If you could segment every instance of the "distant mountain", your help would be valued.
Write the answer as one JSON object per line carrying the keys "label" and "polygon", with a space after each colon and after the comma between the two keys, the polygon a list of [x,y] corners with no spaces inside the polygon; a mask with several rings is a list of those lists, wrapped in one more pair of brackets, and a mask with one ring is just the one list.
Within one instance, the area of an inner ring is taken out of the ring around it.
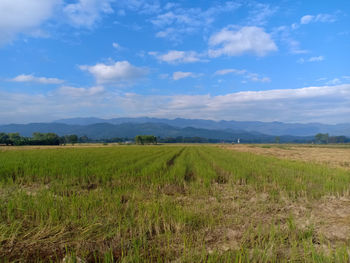
{"label": "distant mountain", "polygon": [[270,122],[248,121],[250,122],[236,121],[217,121],[198,119],[185,119],[181,118],[173,119],[166,119],[143,117],[137,118],[116,118],[110,119],[88,118],[81,118],[63,119],[54,122],[72,125],[89,125],[99,123],[121,124],[128,123],[140,124],[143,123],[160,123],[169,125],[174,127],[183,128],[189,127],[212,130],[223,130],[228,129],[251,132],[256,132],[269,135],[279,136],[283,135],[300,136],[313,136],[318,133],[328,133],[332,135],[341,135],[350,136],[350,123],[332,125],[316,123],[310,123],[306,124],[294,123]]}
{"label": "distant mountain", "polygon": [[[53,132],[59,135],[76,134],[79,136],[85,135],[92,139],[105,139],[117,137],[126,138],[133,138],[137,135],[148,134],[158,136],[164,138],[173,137],[171,138],[182,137],[199,137],[209,139],[232,141],[239,139],[243,142],[275,142],[275,136],[267,135],[256,132],[247,132],[242,130],[224,129],[219,130],[188,127],[183,128],[171,126],[163,123],[147,123],[124,123],[120,124],[102,123],[98,123],[86,125],[73,125],[61,123],[44,123],[16,124],[4,125],[0,126],[0,132],[12,133],[13,132],[18,132],[23,136],[29,137],[35,132],[43,132],[41,133]],[[312,140],[313,137],[281,136],[281,142],[304,142]]]}

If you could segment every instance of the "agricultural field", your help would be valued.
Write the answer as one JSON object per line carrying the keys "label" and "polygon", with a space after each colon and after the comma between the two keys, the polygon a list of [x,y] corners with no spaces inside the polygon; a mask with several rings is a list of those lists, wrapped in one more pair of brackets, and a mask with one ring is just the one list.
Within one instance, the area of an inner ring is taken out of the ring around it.
{"label": "agricultural field", "polygon": [[[101,147],[0,147],[0,262],[348,262],[350,258],[350,170],[344,165],[324,159],[281,156],[270,151],[304,151],[304,148],[282,149],[270,146],[177,145],[131,146],[109,146]],[[326,150],[330,156],[340,148],[320,148],[314,148],[320,153]],[[342,147],[343,156],[350,153],[350,148]]]}
{"label": "agricultural field", "polygon": [[348,169],[350,169],[350,144],[332,144],[325,145],[285,144],[255,145],[239,144],[229,146],[223,146],[223,148],[234,150],[236,151],[249,152],[262,155],[273,156],[280,158],[287,159],[298,160],[317,163],[321,164],[325,164],[334,167],[338,167]]}

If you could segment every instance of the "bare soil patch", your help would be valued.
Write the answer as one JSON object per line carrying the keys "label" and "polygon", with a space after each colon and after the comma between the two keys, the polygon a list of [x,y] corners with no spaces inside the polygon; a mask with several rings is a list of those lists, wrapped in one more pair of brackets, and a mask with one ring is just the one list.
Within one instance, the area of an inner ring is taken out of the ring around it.
{"label": "bare soil patch", "polygon": [[[317,249],[326,253],[330,249],[334,249],[339,246],[347,246],[350,241],[350,198],[342,197],[328,196],[318,200],[309,200],[305,198],[291,199],[283,194],[277,199],[264,192],[256,192],[250,185],[214,184],[212,189],[214,194],[209,199],[191,196],[180,196],[176,198],[178,203],[193,210],[201,213],[205,216],[215,217],[219,216],[219,223],[202,231],[203,242],[209,254],[216,252],[223,253],[230,250],[238,250],[242,247],[259,247],[259,242],[270,239],[273,227],[276,236],[281,235],[286,243],[298,242],[298,235],[302,236],[310,232],[310,238]],[[285,246],[280,252],[286,255],[290,253],[290,244]]]}
{"label": "bare soil patch", "polygon": [[326,164],[332,167],[339,167],[344,168],[350,170],[350,147],[323,147],[315,146],[313,147],[309,146],[287,145],[247,145],[241,144],[239,145],[225,146],[221,146],[222,148],[243,152],[248,152],[256,154],[272,156],[284,159],[299,160],[307,162],[314,162],[319,163]]}

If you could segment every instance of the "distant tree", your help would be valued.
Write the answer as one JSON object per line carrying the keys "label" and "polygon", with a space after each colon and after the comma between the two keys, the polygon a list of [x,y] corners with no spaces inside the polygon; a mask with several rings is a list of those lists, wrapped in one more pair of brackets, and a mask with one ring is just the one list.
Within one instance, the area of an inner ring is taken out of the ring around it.
{"label": "distant tree", "polygon": [[45,140],[48,145],[59,145],[60,143],[60,138],[57,134],[53,133],[48,133],[46,134],[45,135]]}
{"label": "distant tree", "polygon": [[279,144],[280,142],[280,138],[281,137],[277,136],[275,138],[275,143]]}
{"label": "distant tree", "polygon": [[4,133],[0,133],[0,144],[4,144],[9,145],[10,143],[8,134]]}
{"label": "distant tree", "polygon": [[78,141],[81,143],[87,143],[89,140],[89,138],[85,135],[78,138],[80,139]]}
{"label": "distant tree", "polygon": [[74,134],[73,135],[69,135],[69,142],[73,145],[78,142],[78,136]]}
{"label": "distant tree", "polygon": [[329,143],[346,143],[348,140],[348,138],[344,136],[332,136],[330,137],[329,138]]}
{"label": "distant tree", "polygon": [[45,140],[45,134],[43,133],[38,132],[34,132],[32,136],[32,139],[36,141],[40,141]]}
{"label": "distant tree", "polygon": [[9,140],[9,144],[14,145],[20,145],[21,143],[21,137],[19,133],[10,133],[8,134]]}
{"label": "distant tree", "polygon": [[61,145],[66,145],[67,141],[66,140],[66,136],[63,136],[59,137],[60,146]]}
{"label": "distant tree", "polygon": [[325,134],[319,133],[315,135],[315,139],[316,143],[323,144],[328,144],[329,140],[329,134],[327,133]]}
{"label": "distant tree", "polygon": [[135,143],[141,145],[139,144],[143,145],[144,143],[141,135],[139,135],[135,137]]}
{"label": "distant tree", "polygon": [[32,140],[31,138],[30,144],[35,145],[59,145],[61,142],[60,138],[57,134],[53,133],[43,133],[35,132],[34,134],[33,132]]}
{"label": "distant tree", "polygon": [[134,138],[136,144],[142,144],[140,145],[147,144],[157,144],[157,137],[152,135],[139,135],[135,137],[135,140]]}

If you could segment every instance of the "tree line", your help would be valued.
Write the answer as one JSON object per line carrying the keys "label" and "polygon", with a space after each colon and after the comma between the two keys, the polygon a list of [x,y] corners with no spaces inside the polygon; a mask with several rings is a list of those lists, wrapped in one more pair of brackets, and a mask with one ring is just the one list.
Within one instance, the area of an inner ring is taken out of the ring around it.
{"label": "tree line", "polygon": [[70,144],[74,144],[79,142],[88,141],[88,138],[85,136],[79,137],[75,134],[71,135],[59,136],[54,133],[42,133],[36,132],[30,137],[24,137],[17,133],[0,133],[0,144],[7,145],[17,146],[26,145],[55,145]]}
{"label": "tree line", "polygon": [[[62,145],[80,143],[97,143],[101,142],[105,143],[126,142],[133,141],[137,144],[141,144],[174,143],[213,143],[226,142],[227,140],[210,139],[198,137],[184,137],[180,136],[175,138],[170,137],[162,138],[151,135],[137,135],[134,139],[122,138],[117,137],[97,140],[91,139],[86,136],[79,136],[74,134],[62,136],[60,136],[54,133],[41,133],[37,132],[33,133],[32,137],[26,137],[22,136],[18,133],[6,133],[0,132],[0,145],[13,145],[17,146],[24,145]],[[314,140],[309,140],[309,143],[313,142],[317,144],[340,143],[350,143],[350,138],[343,136],[331,136],[327,133],[319,133],[314,136]],[[279,137],[276,137],[276,143],[279,143]],[[241,141],[244,143],[250,143],[247,141]]]}
{"label": "tree line", "polygon": [[315,143],[318,144],[338,143],[348,143],[350,142],[350,138],[348,138],[344,136],[329,136],[329,134],[327,133],[319,133],[315,135]]}

